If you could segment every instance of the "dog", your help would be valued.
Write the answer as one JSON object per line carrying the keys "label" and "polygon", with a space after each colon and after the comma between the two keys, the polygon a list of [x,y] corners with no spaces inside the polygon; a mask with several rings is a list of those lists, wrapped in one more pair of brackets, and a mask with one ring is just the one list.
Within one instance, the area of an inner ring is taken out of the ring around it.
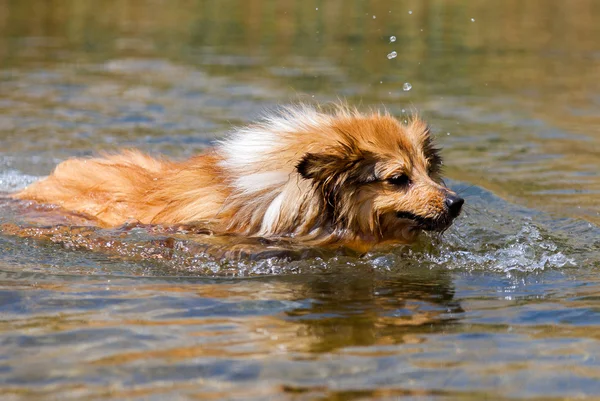
{"label": "dog", "polygon": [[59,164],[51,175],[12,195],[16,199],[56,205],[67,211],[85,216],[96,226],[114,227],[129,223],[169,226],[191,224],[202,225],[213,233],[272,239],[280,238],[307,245],[332,245],[367,250],[380,243],[413,243],[422,231],[444,232],[460,214],[464,200],[446,186],[441,177],[442,159],[433,141],[429,126],[416,115],[402,123],[385,111],[362,112],[344,105],[326,111],[319,106],[298,105],[282,108],[254,124],[236,130],[205,153],[180,162],[151,157],[135,150],[128,150],[95,158],[67,160]]}

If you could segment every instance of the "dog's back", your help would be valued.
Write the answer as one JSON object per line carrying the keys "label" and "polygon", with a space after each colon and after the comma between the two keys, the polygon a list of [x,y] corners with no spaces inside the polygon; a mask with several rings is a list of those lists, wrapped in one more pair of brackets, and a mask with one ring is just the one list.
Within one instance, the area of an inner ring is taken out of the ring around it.
{"label": "dog's back", "polygon": [[[181,213],[185,213],[182,196],[182,192],[189,192],[191,188],[179,190],[170,183],[179,175],[179,182],[186,181],[185,174],[180,174],[182,168],[179,164],[153,158],[136,151],[129,150],[121,153],[92,159],[70,159],[59,164],[50,176],[33,184],[14,196],[17,198],[58,205],[65,209],[83,213],[97,219],[101,225],[108,226],[120,225],[128,221],[134,221],[146,224],[153,223],[157,215],[162,215],[161,222],[178,223],[177,211],[172,209],[170,213],[165,212],[165,205],[170,204]],[[204,187],[199,181],[206,170],[203,165],[198,175],[194,175],[195,187]],[[204,164],[201,157],[196,157],[195,164]],[[210,209],[209,201],[205,208]],[[205,177],[207,181],[213,177]]]}

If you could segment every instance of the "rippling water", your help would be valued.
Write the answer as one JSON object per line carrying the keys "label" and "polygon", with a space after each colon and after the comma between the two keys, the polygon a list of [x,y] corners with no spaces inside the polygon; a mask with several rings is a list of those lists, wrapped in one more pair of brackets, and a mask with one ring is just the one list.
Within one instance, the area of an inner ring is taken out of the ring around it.
{"label": "rippling water", "polygon": [[232,128],[256,119],[264,109],[295,100],[330,102],[340,96],[364,107],[383,105],[400,118],[418,110],[431,122],[445,156],[449,185],[468,200],[464,214],[444,236],[425,236],[413,247],[389,247],[362,256],[237,238],[252,255],[231,254],[233,239],[217,239],[196,233],[137,225],[110,230],[81,226],[47,209],[0,199],[0,394],[3,399],[332,399],[548,399],[600,397],[600,93],[600,6],[593,0],[510,2],[373,1],[365,2],[244,1],[154,2],[105,1],[100,7],[89,2],[0,1],[0,193],[14,191],[49,173],[60,160],[128,146],[180,159],[202,151]]}

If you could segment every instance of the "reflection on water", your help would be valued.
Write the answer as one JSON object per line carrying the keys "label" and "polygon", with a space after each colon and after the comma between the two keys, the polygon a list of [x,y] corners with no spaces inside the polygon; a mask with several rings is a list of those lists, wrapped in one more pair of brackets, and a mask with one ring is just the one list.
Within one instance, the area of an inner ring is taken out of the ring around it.
{"label": "reflection on water", "polygon": [[[60,283],[52,276],[16,272],[2,274],[4,320],[1,326],[5,369],[2,375],[5,393],[33,396],[76,393],[116,398],[149,395],[195,395],[199,397],[236,397],[241,391],[248,397],[304,392],[319,396],[358,391],[376,398],[384,388],[392,394],[434,394],[457,395],[472,389],[492,394],[502,389],[508,396],[528,393],[568,395],[597,392],[598,384],[589,376],[597,373],[598,336],[593,328],[600,322],[591,297],[568,299],[577,286],[557,271],[540,277],[507,278],[451,273],[446,270],[414,269],[395,274],[382,274],[376,271],[347,271],[345,275],[282,276],[258,280],[159,279],[153,278],[121,279],[109,275],[99,280],[66,275]],[[558,302],[543,302],[551,292]]]}
{"label": "reflection on water", "polygon": [[[133,226],[108,231],[84,226],[80,217],[0,199],[0,396],[9,399],[69,398],[84,399],[330,399],[579,397],[600,395],[599,335],[600,195],[600,86],[600,3],[592,0],[504,2],[435,1],[294,1],[256,0],[144,1],[110,0],[101,3],[28,0],[0,2],[0,193],[15,190],[48,173],[60,160],[130,146],[180,159],[202,151],[234,125],[245,124],[276,104],[299,100],[327,102],[342,97],[365,107],[384,105],[400,118],[418,110],[431,122],[444,152],[450,185],[468,199],[464,214],[443,237],[425,237],[415,247],[390,247],[360,256],[240,238],[217,239],[195,231]],[[236,249],[253,249],[241,259]]]}
{"label": "reflection on water", "polygon": [[[315,338],[310,343],[309,351],[321,353],[356,347],[358,352],[359,347],[382,346],[409,343],[422,343],[421,335],[453,330],[453,324],[463,311],[459,303],[453,300],[454,293],[449,274],[444,271],[426,271],[420,274],[410,273],[395,277],[377,277],[373,273],[362,271],[358,276],[356,271],[344,277],[317,276],[308,280],[301,290],[302,296],[313,301],[310,305],[287,311],[288,320],[306,325],[306,336]],[[376,349],[367,352],[377,353]]]}

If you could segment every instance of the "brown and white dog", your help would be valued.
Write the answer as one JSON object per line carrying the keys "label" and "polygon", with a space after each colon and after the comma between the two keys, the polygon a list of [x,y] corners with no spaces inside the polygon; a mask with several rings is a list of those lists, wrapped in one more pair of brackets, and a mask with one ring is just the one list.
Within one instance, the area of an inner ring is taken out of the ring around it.
{"label": "brown and white dog", "polygon": [[271,238],[287,238],[308,245],[341,245],[364,250],[383,242],[411,243],[422,230],[445,231],[459,214],[464,201],[444,185],[440,176],[441,158],[432,143],[429,127],[416,116],[403,124],[385,112],[362,113],[341,105],[329,113],[310,106],[301,105],[283,109],[255,124],[237,130],[206,153],[181,162],[153,158],[133,150],[92,159],[72,159],[59,164],[50,176],[13,195],[14,198],[58,205],[69,211],[83,214],[100,227],[111,227],[133,222],[164,225],[201,224],[216,233]]}

